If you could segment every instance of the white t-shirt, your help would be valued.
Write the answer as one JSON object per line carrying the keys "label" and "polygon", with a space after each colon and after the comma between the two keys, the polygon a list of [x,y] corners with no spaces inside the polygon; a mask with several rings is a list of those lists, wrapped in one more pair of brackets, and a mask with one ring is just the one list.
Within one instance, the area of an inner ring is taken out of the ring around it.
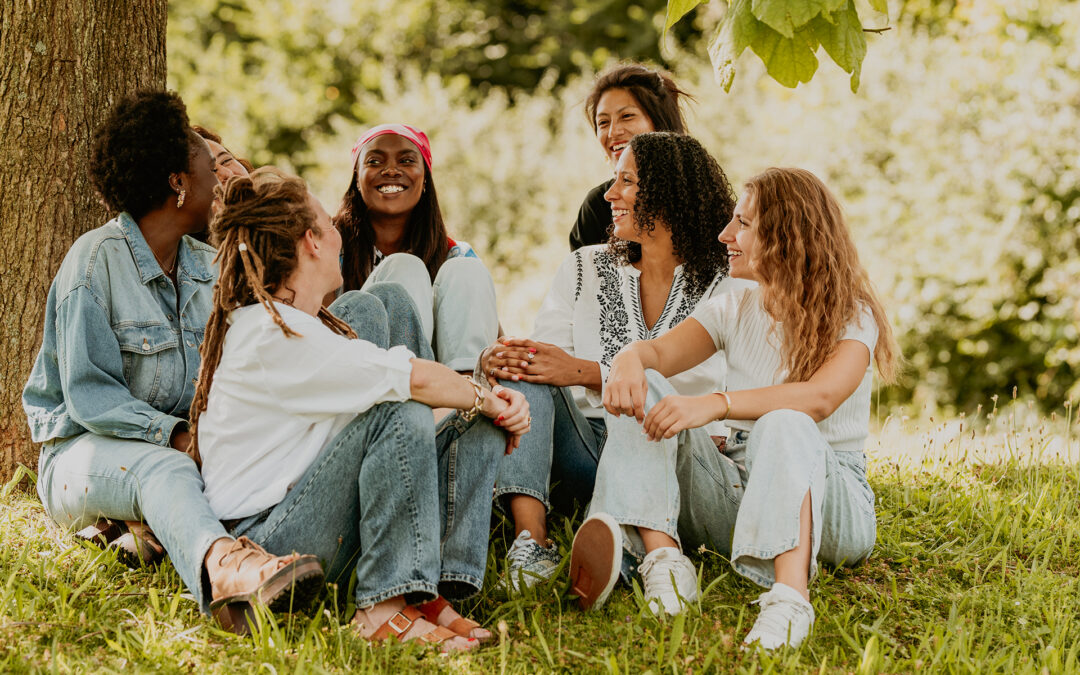
{"label": "white t-shirt", "polygon": [[286,337],[262,305],[250,305],[231,311],[221,359],[210,389],[207,408],[198,421],[198,434],[205,494],[219,519],[234,519],[252,515],[278,503],[325,447],[356,415],[381,402],[409,400],[412,352],[398,345],[387,351],[363,340],[350,340],[331,331],[317,318],[285,304],[275,303],[286,325],[303,337]]}
{"label": "white t-shirt", "polygon": [[[623,264],[607,250],[607,244],[579,248],[564,259],[536,318],[533,336],[535,340],[554,344],[575,357],[599,363],[602,379],[605,384],[613,357],[630,342],[655,338],[665,333],[690,315],[694,308],[708,299],[738,288],[746,288],[757,284],[717,275],[701,293],[693,294],[688,291],[682,265],[677,266],[667,302],[660,316],[651,329],[646,327],[640,300],[640,271],[628,264]],[[725,379],[725,360],[723,354],[718,354],[696,367],[669,379],[671,383],[681,395],[703,395],[723,386]],[[576,385],[573,390],[576,403],[586,417],[603,418],[602,393]],[[710,433],[723,433],[723,425],[711,425]]]}
{"label": "white t-shirt", "polygon": [[[783,366],[781,355],[782,328],[767,314],[762,305],[760,287],[755,287],[721,296],[702,304],[692,315],[709,333],[718,349],[726,353],[728,366],[727,387],[728,392],[771,386],[784,383],[789,373]],[[836,451],[862,451],[868,434],[872,381],[872,360],[878,336],[877,326],[869,307],[864,306],[856,319],[849,323],[840,340],[855,340],[866,346],[870,353],[870,363],[857,389],[828,417],[817,424],[824,437]],[[753,425],[753,420],[725,420],[730,428],[749,431]]]}

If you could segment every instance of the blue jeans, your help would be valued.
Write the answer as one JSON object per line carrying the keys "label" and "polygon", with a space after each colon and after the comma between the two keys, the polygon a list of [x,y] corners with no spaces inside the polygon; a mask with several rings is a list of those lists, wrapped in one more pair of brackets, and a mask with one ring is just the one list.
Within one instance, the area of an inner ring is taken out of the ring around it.
{"label": "blue jeans", "polygon": [[423,261],[416,256],[406,253],[396,253],[386,257],[373,271],[365,283],[362,290],[371,292],[373,285],[386,282],[401,284],[411,297],[418,312],[427,343],[433,350],[435,359],[456,371],[471,371],[480,352],[494,341],[498,335],[498,323],[495,288],[490,274],[480,260],[470,257],[459,257],[446,260],[440,268],[433,282]]}
{"label": "blue jeans", "polygon": [[[451,597],[466,597],[481,589],[486,562],[491,503],[490,492],[506,441],[504,433],[482,418],[467,424],[455,413],[443,420],[436,434],[431,409],[419,402],[383,403],[360,414],[336,436],[279,504],[234,526],[234,534],[245,534],[274,553],[285,554],[294,550],[319,556],[327,567],[327,579],[345,586],[354,569],[357,575],[355,599],[362,607],[405,594],[408,603],[429,599],[438,593]],[[399,285],[385,283],[369,292],[355,291],[343,294],[330,309],[350,324],[360,337],[385,347],[395,343],[425,354],[425,341],[412,301]]]}
{"label": "blue jeans", "polygon": [[[496,497],[501,498],[520,494],[531,496],[549,506],[555,500],[557,511],[568,512],[575,501],[585,505],[592,494],[601,449],[604,444],[605,428],[604,419],[586,418],[576,404],[569,388],[564,388],[505,380],[499,384],[523,393],[529,403],[532,423],[530,432],[523,437],[520,446],[511,454],[502,459],[495,490]],[[554,500],[551,493],[551,483],[558,483]]]}
{"label": "blue jeans", "polygon": [[[805,494],[810,491],[812,514],[812,549],[810,579],[816,575],[818,559],[834,565],[855,564],[870,555],[876,538],[874,495],[865,478],[865,455],[861,452],[836,452],[823,438],[816,423],[806,414],[791,410],[775,410],[757,419],[751,432],[735,432],[722,455],[704,429],[689,429],[670,439],[650,443],[634,417],[608,417],[608,443],[600,460],[591,511],[608,513],[624,526],[624,545],[638,558],[645,552],[636,526],[664,532],[685,547],[709,546],[731,559],[735,571],[762,586],[770,587],[775,580],[773,559],[799,544],[799,515]],[[649,370],[646,410],[675,391],[668,381],[655,371]]]}
{"label": "blue jeans", "polygon": [[40,452],[37,490],[46,511],[60,527],[77,530],[90,525],[100,518],[145,521],[167,552],[177,572],[204,612],[209,610],[210,590],[203,585],[203,560],[212,542],[228,535],[204,498],[202,478],[193,460],[182,452],[145,442],[104,436],[88,432],[74,437],[45,443]]}

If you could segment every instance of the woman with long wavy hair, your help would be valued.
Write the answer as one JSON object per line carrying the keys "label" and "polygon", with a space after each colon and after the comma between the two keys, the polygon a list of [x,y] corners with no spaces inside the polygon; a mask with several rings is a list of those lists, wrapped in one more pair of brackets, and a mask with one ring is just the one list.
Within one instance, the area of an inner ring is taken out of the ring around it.
{"label": "woman with long wavy hair", "polygon": [[342,290],[370,289],[373,284],[389,281],[403,285],[419,311],[424,334],[438,361],[458,371],[470,371],[480,351],[499,334],[494,285],[490,274],[468,243],[451,239],[444,223],[432,173],[433,158],[430,141],[424,132],[406,124],[384,124],[368,130],[356,142],[352,149],[353,170],[335,222],[343,237],[342,271],[344,280]]}
{"label": "woman with long wavy hair", "polygon": [[[398,284],[382,284],[374,292],[348,291],[327,308],[322,299],[341,284],[341,236],[301,180],[268,167],[227,181],[211,228],[219,249],[219,275],[202,350],[203,365],[190,416],[208,502],[233,535],[247,537],[272,551],[302,550],[316,556],[326,565],[326,578],[354,591],[356,631],[373,641],[386,637],[440,644],[442,649],[469,649],[491,634],[458,614],[443,597],[462,598],[478,592],[483,582],[491,508],[490,492],[502,453],[513,449],[528,428],[528,407],[520,393],[496,388],[489,392],[431,359],[413,303]],[[458,409],[435,429],[430,405]],[[498,428],[481,417],[497,418]]]}
{"label": "woman with long wavy hair", "polygon": [[[552,576],[561,558],[547,538],[546,509],[553,496],[557,510],[569,511],[574,499],[584,505],[590,496],[606,429],[600,393],[612,358],[630,341],[661,335],[687,317],[701,301],[726,290],[734,283],[726,278],[728,263],[724,247],[716,238],[734,209],[734,193],[719,165],[695,139],[666,131],[635,135],[619,159],[614,182],[605,194],[615,226],[610,244],[584,247],[566,257],[538,314],[531,339],[505,337],[484,351],[480,365],[488,378],[525,393],[533,410],[534,425],[522,451],[504,459],[495,493],[515,524],[516,538],[509,551],[507,568],[511,589]],[[705,393],[724,379],[724,363],[720,357],[673,379],[672,386],[684,394]],[[559,483],[552,496],[550,484]]]}
{"label": "woman with long wavy hair", "polygon": [[[727,246],[732,276],[759,282],[758,286],[712,299],[664,336],[634,343],[614,359],[604,392],[609,438],[598,471],[591,516],[575,536],[570,571],[585,606],[601,603],[618,575],[618,553],[624,549],[646,554],[640,567],[646,598],[654,612],[678,613],[697,598],[697,574],[679,547],[715,546],[739,574],[770,590],[759,597],[760,614],[744,641],[769,649],[801,643],[815,620],[807,589],[820,561],[835,565],[858,563],[872,552],[876,531],[873,493],[867,482],[864,449],[869,423],[873,363],[886,383],[895,377],[899,355],[885,312],[859,259],[839,204],[820,179],[801,169],[770,169],[746,182],[744,196],[719,240]],[[699,396],[679,395],[666,380],[714,356],[721,350],[728,361],[727,386]],[[721,419],[734,431],[720,454],[701,427]]]}

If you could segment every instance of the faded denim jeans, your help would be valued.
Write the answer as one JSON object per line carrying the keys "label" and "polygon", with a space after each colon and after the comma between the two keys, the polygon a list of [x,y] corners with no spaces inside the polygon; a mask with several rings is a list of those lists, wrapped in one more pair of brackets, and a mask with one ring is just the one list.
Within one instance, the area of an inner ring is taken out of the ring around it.
{"label": "faded denim jeans", "polygon": [[498,323],[495,288],[490,274],[481,261],[474,257],[457,257],[446,260],[440,268],[433,283],[422,259],[407,253],[397,253],[386,257],[373,271],[361,290],[370,291],[373,285],[382,282],[395,282],[401,284],[411,297],[418,312],[424,335],[434,354],[434,359],[456,371],[471,371],[479,353],[498,337]]}
{"label": "faded denim jeans", "polygon": [[[278,555],[295,551],[317,555],[326,565],[327,580],[347,588],[351,573],[356,572],[356,605],[366,606],[404,594],[410,603],[426,600],[439,593],[452,598],[469,596],[481,588],[486,564],[492,488],[507,436],[485,418],[466,423],[455,413],[442,421],[436,434],[431,408],[413,401],[382,404],[361,413],[331,442],[277,506],[237,523],[232,533],[245,534]],[[384,347],[402,343],[422,357],[430,355],[413,302],[399,285],[387,283],[375,285],[370,292],[356,291],[343,294],[330,309],[353,327],[361,338]]]}
{"label": "faded denim jeans", "polygon": [[605,429],[604,419],[586,418],[576,404],[569,388],[505,380],[500,382],[504,387],[522,392],[529,404],[532,421],[530,432],[523,437],[520,445],[512,454],[502,458],[495,490],[495,498],[505,498],[519,494],[533,497],[550,507],[551,485],[557,484],[555,499],[557,511],[569,511],[575,500],[581,504],[587,503],[592,493],[601,449],[604,443]]}
{"label": "faded denim jeans", "polygon": [[[818,560],[834,565],[854,565],[870,555],[876,538],[874,496],[865,476],[864,452],[836,452],[825,440],[811,417],[793,410],[775,410],[757,419],[751,432],[735,432],[722,455],[703,428],[686,430],[671,439],[649,442],[635,418],[608,416],[608,440],[600,461],[591,512],[606,512],[624,527],[624,546],[638,559],[645,553],[636,526],[664,532],[686,547],[705,545],[730,558],[735,571],[761,586],[770,587],[775,581],[773,558],[799,545],[799,514],[805,494],[810,491],[812,514],[812,548],[810,580],[816,575]],[[649,369],[646,412],[663,397],[677,393],[664,377]]]}

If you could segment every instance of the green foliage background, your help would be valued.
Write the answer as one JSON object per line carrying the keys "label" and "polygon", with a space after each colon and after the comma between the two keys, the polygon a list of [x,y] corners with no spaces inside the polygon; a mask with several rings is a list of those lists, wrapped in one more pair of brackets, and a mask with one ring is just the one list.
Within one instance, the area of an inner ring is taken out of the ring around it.
{"label": "green foliage background", "polygon": [[1077,238],[1080,196],[1080,4],[1074,0],[895,0],[889,3],[891,31],[870,35],[857,94],[841,68],[824,68],[793,92],[768,77],[763,62],[745,53],[738,60],[738,76],[725,94],[707,57],[707,42],[724,20],[725,2],[697,7],[662,40],[666,3],[649,0],[528,0],[517,2],[442,0],[294,0],[189,0],[169,8],[169,81],[186,99],[193,119],[222,133],[228,146],[259,164],[274,163],[301,173],[333,212],[349,178],[349,147],[365,126],[386,121],[406,121],[424,128],[433,139],[436,183],[452,233],[474,244],[497,277],[504,327],[524,334],[567,246],[567,235],[585,191],[610,173],[581,110],[594,72],[616,59],[644,59],[666,65],[698,99],[689,109],[691,132],[706,144],[737,183],[770,165],[799,165],[817,172],[843,199],[863,258],[887,301],[910,366],[901,385],[883,391],[883,403],[968,410],[996,395],[1032,396],[1048,411],[1077,396],[1080,256]]}

